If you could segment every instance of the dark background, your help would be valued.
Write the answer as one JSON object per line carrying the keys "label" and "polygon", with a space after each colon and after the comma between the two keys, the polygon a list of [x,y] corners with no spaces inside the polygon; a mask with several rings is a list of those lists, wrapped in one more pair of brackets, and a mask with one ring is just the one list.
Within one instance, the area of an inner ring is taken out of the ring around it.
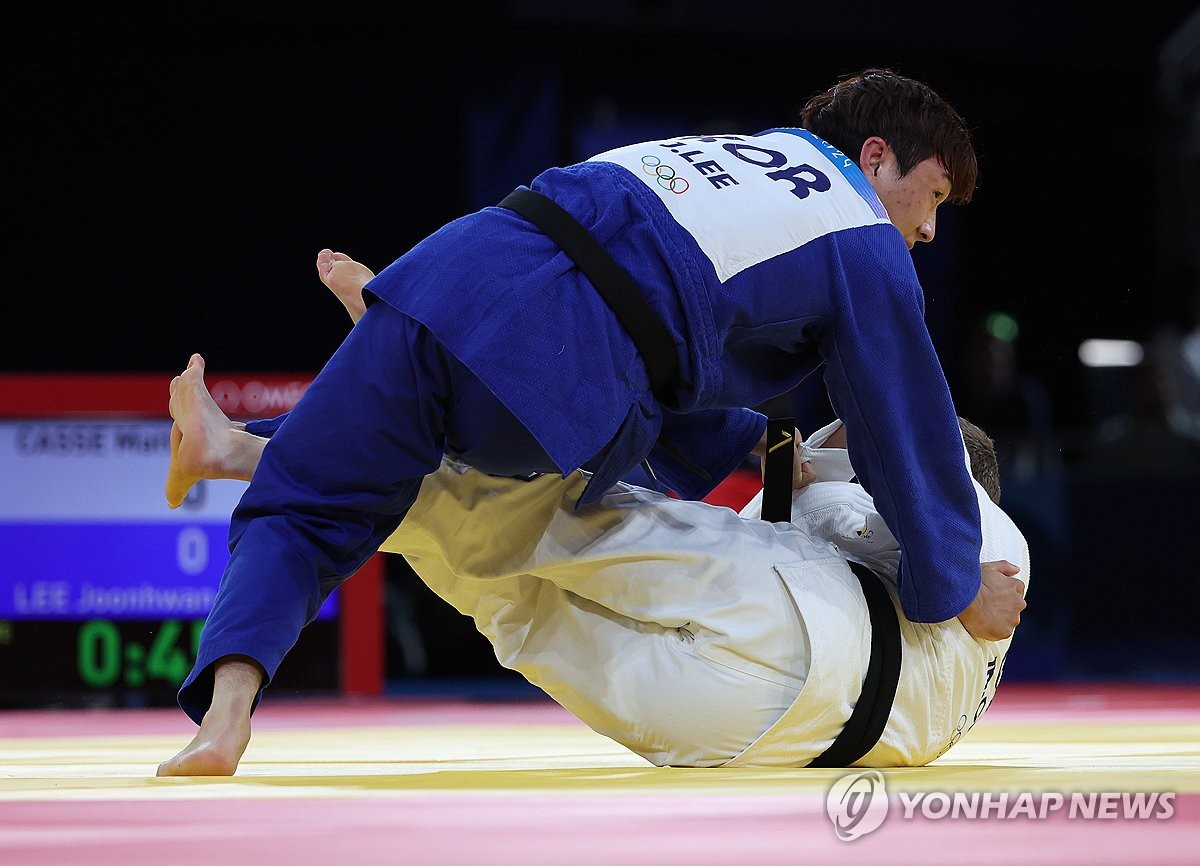
{"label": "dark background", "polygon": [[[367,12],[345,4],[239,8],[183,3],[145,9],[14,11],[4,27],[8,273],[0,335],[0,371],[176,371],[198,350],[214,371],[317,371],[349,324],[315,276],[314,255],[324,245],[343,250],[378,270],[447,220],[497,200],[542,169],[641,138],[702,132],[746,132],[795,123],[797,107],[840,75],[869,65],[888,66],[931,83],[961,110],[975,134],[982,175],[974,202],[939,213],[939,241],[914,253],[927,292],[928,320],[958,397],[966,394],[969,351],[985,313],[1004,310],[1019,323],[1015,364],[1048,406],[1050,465],[1010,473],[1007,503],[1031,538],[1042,588],[1027,620],[1030,674],[1129,670],[1126,660],[1090,667],[1071,652],[1125,640],[1158,645],[1137,672],[1194,672],[1196,628],[1175,603],[1200,577],[1167,550],[1149,513],[1200,516],[1190,462],[1125,483],[1096,487],[1092,443],[1104,424],[1127,413],[1139,398],[1131,377],[1086,371],[1075,354],[1084,337],[1150,339],[1197,325],[1200,169],[1196,132],[1198,20],[1194,1],[1123,4],[1118,13],[1094,2],[810,4],[777,0],[735,5],[704,0],[608,0],[583,4],[530,0],[434,11],[397,4]],[[1146,489],[1117,503],[1114,490]]]}
{"label": "dark background", "polygon": [[174,370],[202,350],[216,369],[317,369],[345,332],[337,309],[315,278],[312,261],[322,245],[343,249],[378,270],[443,222],[496,199],[549,164],[572,161],[631,135],[763,128],[792,123],[800,103],[844,72],[884,64],[932,83],[958,107],[975,131],[983,173],[975,202],[943,218],[944,251],[921,249],[940,266],[928,281],[931,322],[954,351],[953,324],[999,305],[1018,315],[1028,365],[1048,380],[1069,421],[1078,421],[1073,350],[1082,336],[1143,336],[1162,319],[1186,315],[1176,269],[1183,245],[1171,193],[1181,182],[1160,85],[1160,49],[1196,4],[1164,1],[1130,5],[1118,16],[1087,2],[891,4],[843,7],[768,0],[745,10],[705,0],[609,0],[591,3],[509,2],[437,15],[289,6],[286,13],[180,3],[141,13],[87,10],[7,27],[7,209],[13,224],[9,287],[0,368],[12,370]]}

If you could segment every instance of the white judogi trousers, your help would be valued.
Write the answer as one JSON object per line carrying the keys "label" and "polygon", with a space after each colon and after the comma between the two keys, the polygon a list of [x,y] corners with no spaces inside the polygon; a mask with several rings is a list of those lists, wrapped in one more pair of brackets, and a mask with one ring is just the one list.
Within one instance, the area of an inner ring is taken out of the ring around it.
{"label": "white judogi trousers", "polygon": [[[427,586],[474,622],[494,647],[499,663],[520,673],[581,720],[656,765],[693,766],[748,765],[803,766],[827,748],[850,716],[867,670],[871,633],[865,599],[845,559],[849,555],[881,573],[894,575],[896,545],[859,485],[838,482],[814,483],[794,497],[794,524],[771,524],[701,502],[677,500],[640,488],[619,484],[595,504],[575,509],[588,476],[540,476],[530,481],[497,478],[448,462],[426,479],[411,513],[381,549],[404,555]],[[908,623],[897,606],[905,652],[895,706],[879,743],[858,764],[864,766],[920,765],[933,759],[960,738],[992,699],[1006,645],[973,640],[956,620],[934,625]],[[1029,574],[1024,538],[980,490],[985,516],[985,559],[1008,558]]]}

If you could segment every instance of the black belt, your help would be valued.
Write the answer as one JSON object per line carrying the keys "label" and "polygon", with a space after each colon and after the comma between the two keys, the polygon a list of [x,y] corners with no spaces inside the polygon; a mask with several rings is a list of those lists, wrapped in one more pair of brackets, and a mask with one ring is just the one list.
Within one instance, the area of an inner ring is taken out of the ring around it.
{"label": "black belt", "polygon": [[[882,733],[893,705],[901,668],[902,649],[899,621],[890,597],[878,576],[857,562],[847,562],[860,583],[868,608],[872,631],[870,658],[861,693],[846,724],[830,746],[807,766],[816,768],[849,766],[864,756],[874,747]],[[764,479],[761,518],[771,522],[790,522],[793,479],[794,418],[771,418],[768,423],[763,475]]]}
{"label": "black belt", "polygon": [[872,632],[870,658],[861,693],[846,724],[830,746],[806,766],[814,768],[847,767],[867,754],[877,743],[883,731],[893,705],[901,669],[902,648],[899,621],[890,597],[880,578],[864,566],[854,562],[848,562],[860,583],[868,606]]}
{"label": "black belt", "polygon": [[766,452],[763,458],[763,494],[761,504],[760,518],[769,522],[792,522],[791,506],[793,490],[793,465],[795,446],[794,435],[795,429],[793,417],[783,418],[772,418],[768,420],[766,434]]}
{"label": "black belt", "polygon": [[673,340],[665,327],[646,302],[631,276],[574,217],[550,199],[530,189],[522,187],[515,190],[503,199],[500,206],[514,211],[529,220],[554,241],[576,264],[606,302],[632,340],[647,369],[651,390],[657,396],[676,383],[678,376],[678,361]]}

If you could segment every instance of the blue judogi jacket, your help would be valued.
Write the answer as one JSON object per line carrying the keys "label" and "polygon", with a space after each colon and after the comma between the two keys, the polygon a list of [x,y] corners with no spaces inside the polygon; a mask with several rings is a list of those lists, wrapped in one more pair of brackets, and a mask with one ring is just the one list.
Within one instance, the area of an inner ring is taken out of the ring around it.
{"label": "blue judogi jacket", "polygon": [[[583,466],[594,474],[581,500],[585,505],[646,458],[665,484],[686,498],[701,498],[746,457],[763,433],[766,419],[749,409],[789,390],[820,364],[833,408],[846,427],[854,468],[900,545],[899,592],[904,611],[913,621],[944,621],[970,604],[979,589],[980,516],[950,392],[924,321],[923,293],[905,243],[855,162],[802,129],[776,129],[753,135],[691,137],[634,144],[540,174],[530,185],[572,214],[631,275],[674,343],[681,375],[668,394],[651,395],[645,366],[612,312],[574,263],[542,232],[512,211],[492,206],[447,224],[387,267],[367,287],[368,301],[395,309],[368,314],[327,365],[269,446],[230,523],[231,557],[203,634],[195,667],[180,691],[180,705],[198,722],[211,699],[211,664],[230,653],[254,657],[270,676],[326,596],[372,554],[415,499],[420,480],[440,460],[440,417],[414,417],[415,406],[445,412],[466,384],[425,341],[431,335],[529,431],[563,474]],[[422,335],[381,316],[396,311],[426,327]],[[470,412],[456,414],[460,439]]]}
{"label": "blue judogi jacket", "polygon": [[[631,274],[676,343],[682,382],[666,401],[655,401],[629,338],[573,263],[546,236],[514,213],[494,207],[450,223],[385,269],[367,288],[375,296],[424,323],[531,431],[564,473],[586,464],[596,473],[583,498],[590,502],[648,454],[655,473],[684,498],[700,498],[742,461],[766,428],[763,416],[746,409],[791,389],[821,361],[833,409],[845,423],[856,472],[901,544],[900,594],[905,613],[915,621],[941,621],[959,614],[978,593],[981,537],[975,494],[961,457],[961,435],[948,386],[924,321],[924,299],[910,252],[855,162],[805,130],[790,127],[752,135],[690,137],[635,144],[540,174],[530,186],[565,207]],[[706,479],[656,445],[661,438],[708,474]]]}

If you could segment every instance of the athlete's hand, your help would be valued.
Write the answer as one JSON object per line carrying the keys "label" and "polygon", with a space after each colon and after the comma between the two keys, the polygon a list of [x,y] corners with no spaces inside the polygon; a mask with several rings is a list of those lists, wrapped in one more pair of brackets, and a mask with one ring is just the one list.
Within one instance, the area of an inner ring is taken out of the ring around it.
{"label": "athlete's hand", "polygon": [[[811,464],[803,459],[803,439],[799,430],[795,429],[793,445],[793,468],[792,487],[793,491],[798,491],[817,479]],[[760,459],[760,475],[765,485],[765,478],[767,442],[765,431],[759,442],[751,452]]]}
{"label": "athlete's hand", "polygon": [[970,635],[976,638],[993,641],[1001,640],[1010,637],[1019,623],[1021,612],[1025,609],[1024,584],[1014,577],[1021,569],[1007,561],[1001,560],[981,564],[981,584],[979,592],[972,602],[957,618]]}

